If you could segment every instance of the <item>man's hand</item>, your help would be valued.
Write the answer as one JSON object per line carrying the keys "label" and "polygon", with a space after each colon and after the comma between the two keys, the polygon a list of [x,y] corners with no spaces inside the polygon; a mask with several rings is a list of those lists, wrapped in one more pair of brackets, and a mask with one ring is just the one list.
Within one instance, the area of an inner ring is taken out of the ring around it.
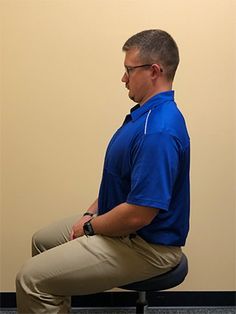
{"label": "man's hand", "polygon": [[91,220],[91,216],[87,215],[81,218],[73,225],[72,230],[70,234],[70,240],[71,240],[75,239],[84,235],[83,227],[84,223],[85,223],[90,220]]}

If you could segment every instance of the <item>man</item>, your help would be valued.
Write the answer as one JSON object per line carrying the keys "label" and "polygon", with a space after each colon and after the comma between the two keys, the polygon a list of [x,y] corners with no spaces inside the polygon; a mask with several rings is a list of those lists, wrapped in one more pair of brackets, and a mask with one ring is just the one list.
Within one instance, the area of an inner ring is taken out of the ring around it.
{"label": "man", "polygon": [[126,117],[124,123],[113,136],[108,146],[105,158],[103,174],[98,198],[88,209],[82,218],[71,217],[41,230],[34,235],[32,243],[33,257],[23,266],[16,279],[18,309],[20,313],[68,313],[70,306],[70,296],[95,293],[151,277],[168,271],[181,260],[181,248],[185,243],[189,227],[189,163],[190,147],[189,138],[183,117],[175,104],[172,84],[179,61],[178,47],[172,37],[166,32],[159,30],[147,30],[133,36],[123,45],[125,73],[122,79],[129,92],[129,98],[138,103]]}

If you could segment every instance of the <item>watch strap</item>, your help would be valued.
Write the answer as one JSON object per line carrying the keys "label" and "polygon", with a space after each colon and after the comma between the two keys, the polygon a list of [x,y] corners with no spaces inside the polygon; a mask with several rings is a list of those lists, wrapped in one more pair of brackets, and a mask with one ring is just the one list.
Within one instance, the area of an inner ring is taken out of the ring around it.
{"label": "watch strap", "polygon": [[82,215],[85,216],[87,215],[93,217],[94,214],[90,212],[86,212]]}

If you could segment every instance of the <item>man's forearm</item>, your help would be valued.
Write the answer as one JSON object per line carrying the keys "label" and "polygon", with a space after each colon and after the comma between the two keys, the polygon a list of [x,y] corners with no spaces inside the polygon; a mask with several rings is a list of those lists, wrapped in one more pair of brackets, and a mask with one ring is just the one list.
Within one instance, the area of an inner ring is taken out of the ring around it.
{"label": "man's forearm", "polygon": [[159,210],[155,208],[134,205],[126,203],[122,203],[114,208],[110,211],[105,214],[99,216],[94,218],[91,223],[96,234],[100,234],[108,236],[124,236],[135,232],[139,229],[149,224],[154,218],[157,214]]}
{"label": "man's forearm", "polygon": [[[91,217],[89,217],[93,215],[83,215],[82,218],[81,216],[77,222],[76,220],[72,227],[69,239],[72,240],[79,236],[83,235],[83,227],[84,223],[91,219]],[[98,208],[98,199],[96,199],[86,211],[88,213],[93,214],[97,214]]]}

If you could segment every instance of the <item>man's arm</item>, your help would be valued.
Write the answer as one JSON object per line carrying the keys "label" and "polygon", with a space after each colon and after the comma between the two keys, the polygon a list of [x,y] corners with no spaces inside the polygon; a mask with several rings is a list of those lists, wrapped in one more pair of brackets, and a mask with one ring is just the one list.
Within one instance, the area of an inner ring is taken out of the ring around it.
{"label": "man's arm", "polygon": [[[120,236],[125,236],[135,232],[139,229],[151,223],[151,222],[158,213],[159,209],[149,207],[141,206],[134,205],[126,203],[122,203],[114,208],[108,212],[102,215],[95,217],[91,222],[92,226],[94,230],[95,234],[99,234],[113,237]],[[83,228],[82,224],[74,229],[74,238],[84,235]]]}
{"label": "man's arm", "polygon": [[[70,240],[72,240],[77,237],[76,233],[74,232],[77,230],[83,230],[83,227],[84,223],[91,219],[91,216],[89,215],[84,215],[86,216],[82,216],[77,222],[76,221],[72,228],[70,236]],[[98,208],[98,199],[96,199],[86,211],[87,213],[94,214],[94,215],[97,214]]]}

